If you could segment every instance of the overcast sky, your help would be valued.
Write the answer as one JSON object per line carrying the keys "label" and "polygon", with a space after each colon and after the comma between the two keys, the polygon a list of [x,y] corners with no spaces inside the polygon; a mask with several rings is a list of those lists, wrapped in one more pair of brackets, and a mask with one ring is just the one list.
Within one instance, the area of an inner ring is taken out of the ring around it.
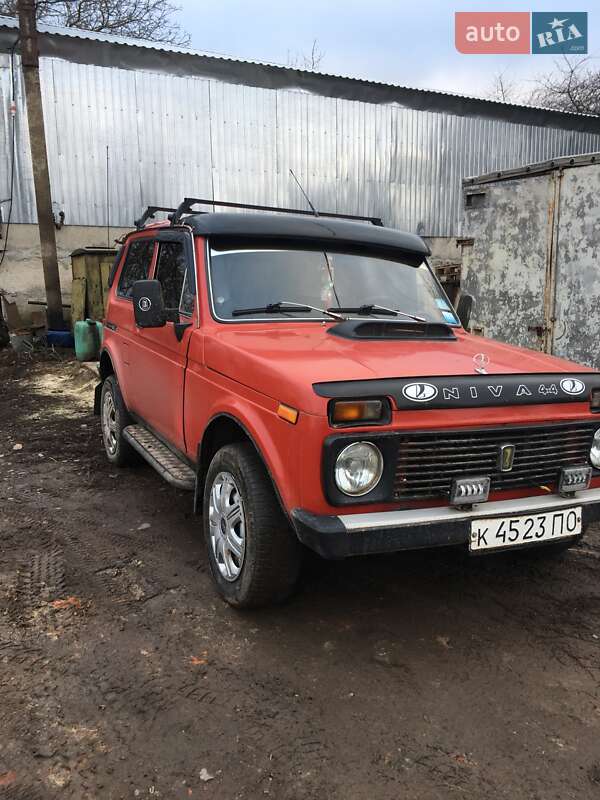
{"label": "overcast sky", "polygon": [[503,72],[508,79],[521,82],[526,88],[534,76],[551,68],[553,58],[545,55],[505,56],[483,56],[461,55],[454,49],[454,11],[556,11],[560,14],[567,11],[588,11],[590,55],[600,56],[600,11],[593,12],[591,6],[598,3],[562,0],[558,3],[511,0],[450,3],[445,0],[342,0],[219,0],[213,3],[196,0],[176,0],[182,8],[181,21],[192,37],[192,47],[197,50],[214,51],[241,58],[287,63],[289,55],[309,52],[314,38],[325,55],[320,66],[321,71],[417,87],[451,91],[467,94],[485,95],[496,73]]}

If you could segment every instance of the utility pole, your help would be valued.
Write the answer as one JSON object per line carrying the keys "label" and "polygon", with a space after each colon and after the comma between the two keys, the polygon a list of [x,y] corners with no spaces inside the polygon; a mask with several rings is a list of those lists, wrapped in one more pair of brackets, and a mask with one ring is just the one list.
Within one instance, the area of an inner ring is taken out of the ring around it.
{"label": "utility pole", "polygon": [[21,58],[24,80],[35,193],[47,305],[47,320],[49,329],[60,330],[64,328],[61,292],[51,194],[39,73],[39,55],[35,8],[35,0],[18,0],[21,54]]}

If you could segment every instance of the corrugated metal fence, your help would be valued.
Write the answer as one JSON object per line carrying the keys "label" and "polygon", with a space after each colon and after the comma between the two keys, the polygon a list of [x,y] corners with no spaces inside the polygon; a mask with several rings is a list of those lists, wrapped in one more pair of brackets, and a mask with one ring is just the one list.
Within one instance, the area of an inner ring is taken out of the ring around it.
{"label": "corrugated metal fence", "polygon": [[[288,169],[293,168],[315,205],[324,210],[383,216],[387,224],[432,236],[458,235],[461,209],[461,181],[462,177],[563,155],[600,150],[600,134],[555,129],[498,120],[409,109],[397,104],[375,104],[316,95],[293,89],[265,89],[198,77],[185,77],[75,63],[53,58],[41,59],[41,73],[54,209],[65,210],[67,225],[107,225],[130,226],[142,208],[149,204],[174,205],[185,195],[246,202],[306,207]],[[17,166],[13,222],[36,222],[21,74],[17,67]],[[8,55],[0,56],[0,146],[2,153],[10,153],[10,75]],[[9,196],[9,175],[0,172],[0,200]],[[106,191],[108,146],[109,198]]]}

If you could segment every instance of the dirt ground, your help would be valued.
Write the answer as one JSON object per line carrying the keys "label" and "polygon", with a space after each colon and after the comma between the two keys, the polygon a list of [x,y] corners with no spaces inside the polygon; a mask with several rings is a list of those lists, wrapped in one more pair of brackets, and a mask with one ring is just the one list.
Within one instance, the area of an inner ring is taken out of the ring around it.
{"label": "dirt ground", "polygon": [[4,350],[0,356],[0,798],[259,798],[333,800],[401,800],[439,798],[596,798],[600,797],[600,533],[593,529],[584,543],[556,562],[536,563],[511,554],[473,559],[456,550],[357,559],[312,567],[296,597],[284,607],[248,613],[236,612],[215,598],[198,520],[191,515],[191,498],[168,487],[149,467],[118,471],[104,459],[97,419],[90,413],[94,378],[65,356],[18,356]]}

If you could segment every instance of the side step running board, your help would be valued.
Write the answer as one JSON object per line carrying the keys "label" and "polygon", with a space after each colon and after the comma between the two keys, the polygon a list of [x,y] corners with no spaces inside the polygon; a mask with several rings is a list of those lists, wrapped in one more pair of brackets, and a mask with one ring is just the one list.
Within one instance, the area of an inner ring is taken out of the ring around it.
{"label": "side step running board", "polygon": [[141,425],[130,425],[123,429],[123,436],[126,440],[168,483],[180,489],[193,491],[195,487],[195,474],[193,469],[184,461],[176,455],[153,434]]}

